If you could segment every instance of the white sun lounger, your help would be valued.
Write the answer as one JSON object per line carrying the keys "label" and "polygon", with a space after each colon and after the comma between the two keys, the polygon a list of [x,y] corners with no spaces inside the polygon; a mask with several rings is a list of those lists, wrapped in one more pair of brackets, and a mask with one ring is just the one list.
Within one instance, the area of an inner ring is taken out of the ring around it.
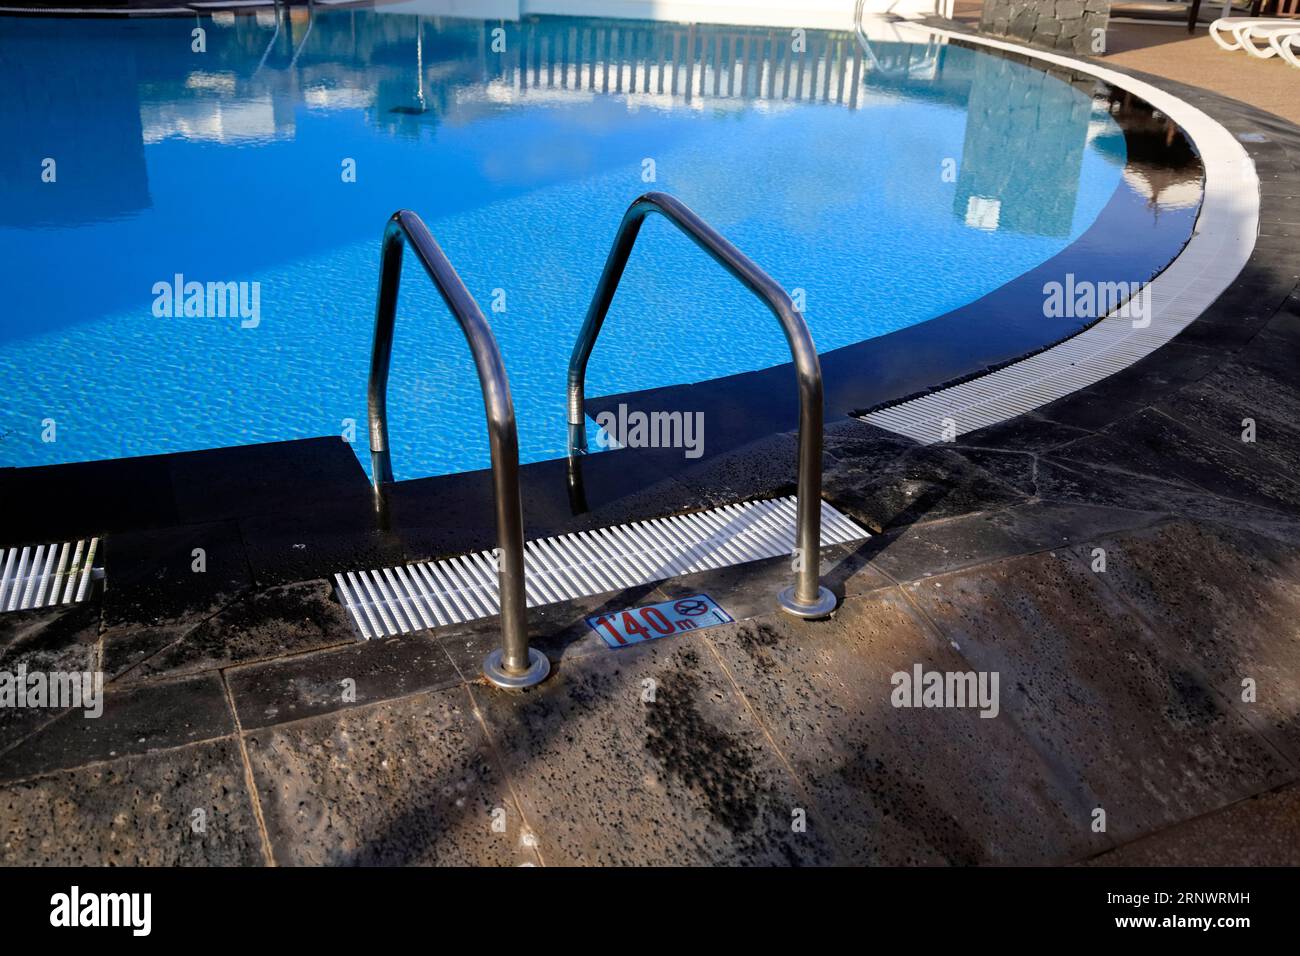
{"label": "white sun lounger", "polygon": [[[1279,47],[1270,42],[1275,38],[1281,39],[1295,34],[1300,34],[1300,22],[1275,20],[1269,23],[1253,24],[1236,31],[1236,36],[1246,53],[1261,59],[1267,59],[1279,54]],[[1260,47],[1257,41],[1263,41],[1265,45]]]}
{"label": "white sun lounger", "polygon": [[1241,35],[1242,31],[1256,25],[1277,25],[1287,22],[1274,18],[1244,17],[1225,17],[1212,22],[1209,29],[1211,37],[1221,48],[1231,51],[1243,49],[1244,45]]}
{"label": "white sun lounger", "polygon": [[1281,58],[1296,68],[1300,68],[1300,29],[1287,33],[1281,32],[1273,34],[1269,38],[1270,45]]}

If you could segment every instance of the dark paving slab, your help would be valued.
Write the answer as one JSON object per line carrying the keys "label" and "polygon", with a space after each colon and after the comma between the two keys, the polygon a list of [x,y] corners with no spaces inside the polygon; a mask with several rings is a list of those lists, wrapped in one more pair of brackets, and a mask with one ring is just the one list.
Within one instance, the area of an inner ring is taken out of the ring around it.
{"label": "dark paving slab", "polygon": [[1041,452],[1085,436],[1088,432],[1084,429],[1054,421],[1031,412],[1007,422],[964,434],[951,445],[960,452],[970,448],[993,448],[1005,453],[1022,452]]}
{"label": "dark paving slab", "polygon": [[997,521],[1005,528],[1014,533],[1017,539],[1031,543],[1029,550],[1046,550],[1070,547],[1106,534],[1146,527],[1166,519],[1167,515],[1153,511],[1143,511],[1100,506],[1070,504],[1039,500],[1011,507],[997,514]]}
{"label": "dark paving slab", "polygon": [[902,528],[920,522],[971,514],[1022,501],[1026,496],[944,445],[921,446],[896,436],[887,438],[875,429],[854,434],[843,433],[830,437],[826,444],[827,465],[824,469],[824,497],[872,531]]}
{"label": "dark paving slab", "polygon": [[[543,685],[524,694],[503,694],[479,685],[471,688],[528,818],[538,821],[541,856],[548,864],[635,865],[826,863],[834,860],[825,821],[817,818],[783,762],[705,644],[689,635],[574,659]],[[807,828],[803,833],[792,830],[797,810],[806,810]],[[642,700],[652,688],[654,701]]]}
{"label": "dark paving slab", "polygon": [[[1261,535],[1204,523],[1179,521],[1143,531],[1095,542],[1108,553],[1104,583],[1149,621],[1156,640],[1179,659],[1192,662],[1207,676],[1215,693],[1258,727],[1300,766],[1300,577],[1300,542],[1288,545]],[[1243,703],[1243,681],[1248,678],[1255,683],[1257,700]]]}
{"label": "dark paving slab", "polygon": [[[341,605],[334,599],[332,585],[323,581],[307,581],[246,593],[131,670],[124,679],[132,681],[161,676],[173,676],[343,644],[350,644],[360,640]],[[136,645],[128,631],[124,638],[133,649]],[[106,634],[105,645],[116,644],[116,640]]]}
{"label": "dark paving slab", "polygon": [[155,627],[203,619],[253,583],[238,528],[234,521],[175,528],[115,533],[104,540],[103,563],[111,582],[104,594],[104,629]]}
{"label": "dark paving slab", "polygon": [[[531,833],[516,807],[463,687],[338,712],[252,732],[246,740],[274,858],[278,865],[508,865],[537,862]],[[502,827],[501,833],[493,829],[494,812]]]}
{"label": "dark paving slab", "polygon": [[[96,671],[99,616],[98,600],[94,600],[70,607],[0,614],[0,672],[15,680],[30,675],[80,674]],[[44,725],[57,718],[63,709],[50,706],[16,706],[16,701],[0,708],[0,755]]]}
{"label": "dark paving slab", "polygon": [[232,740],[222,740],[48,775],[0,787],[0,866],[248,866],[263,863],[256,822],[245,783],[237,744]]}
{"label": "dark paving slab", "polygon": [[1080,461],[1057,459],[1054,452],[1038,461],[1036,478],[1041,499],[1061,504],[1086,505],[1214,519],[1235,523],[1246,521],[1276,521],[1287,517],[1284,513],[1243,501],[1229,499],[1188,486],[1132,472],[1109,469]]}
{"label": "dark paving slab", "polygon": [[303,499],[318,501],[362,493],[368,488],[368,480],[351,446],[336,436],[204,450],[168,456],[167,462],[178,516],[185,523],[210,522],[257,514],[273,514],[284,508],[301,506]]}
{"label": "dark paving slab", "polygon": [[1205,490],[1223,498],[1245,500],[1262,507],[1291,512],[1300,511],[1300,483],[1251,456],[1248,445],[1237,440],[1234,445],[1181,423],[1156,410],[1149,409],[1115,423],[1105,431],[1058,448],[1053,454],[1063,460],[1150,476],[1172,483]]}
{"label": "dark paving slab", "polygon": [[366,490],[350,496],[307,501],[271,513],[240,518],[239,524],[254,582],[263,587],[332,576],[336,572],[392,566],[403,562],[406,552],[400,539],[390,531],[381,530],[370,493]]}
{"label": "dark paving slab", "polygon": [[179,523],[168,467],[162,456],[153,456],[31,468],[0,470],[0,498],[23,502],[23,507],[6,513],[5,527],[0,534],[0,545],[43,544],[118,531],[163,527]]}
{"label": "dark paving slab", "polygon": [[880,537],[878,551],[870,558],[874,567],[898,582],[911,581],[1034,550],[1034,542],[1017,531],[1014,511],[976,514],[937,522],[926,522]]}
{"label": "dark paving slab", "polygon": [[372,640],[347,648],[294,657],[269,663],[239,667],[229,670],[226,675],[241,727],[249,730],[421,692],[458,685],[462,678],[441,645],[426,635],[405,635],[397,638]]}
{"label": "dark paving slab", "polygon": [[1219,811],[1205,815],[1128,844],[1089,861],[1091,866],[1295,866],[1296,847],[1300,845],[1300,787],[1292,786],[1236,803]]}
{"label": "dark paving slab", "polygon": [[[1288,377],[1232,363],[1224,366],[1196,386],[1183,390],[1159,406],[1168,414],[1236,448],[1257,468],[1292,475],[1300,471],[1300,390],[1296,386],[1294,376]],[[1247,419],[1254,422],[1253,442],[1242,441]]]}
{"label": "dark paving slab", "polygon": [[975,670],[999,672],[1004,713],[1030,738],[1052,768],[1056,785],[1077,793],[1089,812],[1074,823],[1089,834],[1093,807],[1105,809],[1109,837],[1123,841],[1288,781],[1295,773],[1207,681],[1187,657],[1175,654],[1154,636],[1090,568],[1090,554],[1060,552],[1016,558],[990,566],[909,585],[906,589],[918,606]]}
{"label": "dark paving slab", "polygon": [[101,616],[101,600],[96,596],[83,602],[47,608],[0,613],[0,667],[7,667],[21,655],[40,654],[55,654],[73,644],[93,644],[98,638]]}
{"label": "dark paving slab", "polygon": [[215,674],[172,682],[122,689],[105,688],[101,717],[89,717],[84,710],[68,710],[8,752],[0,763],[0,779],[11,780],[115,758],[176,747],[229,734],[235,729],[220,678]]}
{"label": "dark paving slab", "polygon": [[122,679],[126,682],[132,678],[130,672],[140,664],[179,641],[197,624],[151,627],[128,626],[113,632],[104,633],[101,642],[101,667],[104,672],[106,682]]}
{"label": "dark paving slab", "polygon": [[927,671],[967,671],[970,666],[926,627],[899,593],[891,592],[848,600],[829,623],[807,624],[776,614],[739,625],[710,629],[705,635],[811,793],[827,832],[839,845],[847,863],[892,865],[1008,863],[1044,863],[1069,858],[1097,845],[1085,827],[1086,808],[1072,789],[1054,780],[1051,770],[1005,715],[985,719],[970,709],[895,707],[891,701],[894,673],[911,673],[917,663]]}

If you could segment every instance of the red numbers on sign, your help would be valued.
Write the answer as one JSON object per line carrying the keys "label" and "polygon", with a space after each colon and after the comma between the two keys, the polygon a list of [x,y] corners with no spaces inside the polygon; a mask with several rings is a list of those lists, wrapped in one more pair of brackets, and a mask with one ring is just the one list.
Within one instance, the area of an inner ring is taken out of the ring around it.
{"label": "red numbers on sign", "polygon": [[641,616],[654,630],[663,635],[671,634],[675,629],[674,625],[657,607],[649,607],[641,610]]}
{"label": "red numbers on sign", "polygon": [[[625,611],[615,625],[615,618],[603,616],[596,619],[596,626],[601,627],[620,645],[626,645],[629,637],[635,640],[646,640],[656,636],[665,636],[674,633],[680,625],[684,630],[694,627],[693,622],[687,621],[673,622],[657,607],[648,607],[632,611]],[[657,633],[653,635],[649,632],[652,628]]]}
{"label": "red numbers on sign", "polygon": [[615,628],[609,618],[601,616],[597,621],[597,625],[603,626],[608,633],[620,644],[626,644],[627,642],[617,628]]}

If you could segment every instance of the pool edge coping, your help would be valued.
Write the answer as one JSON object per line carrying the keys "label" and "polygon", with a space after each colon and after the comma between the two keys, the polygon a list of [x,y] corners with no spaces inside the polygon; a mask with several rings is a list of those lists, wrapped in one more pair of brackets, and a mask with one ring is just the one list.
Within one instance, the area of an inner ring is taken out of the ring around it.
{"label": "pool edge coping", "polygon": [[1202,202],[1190,237],[1179,253],[1145,286],[1151,305],[1148,324],[1137,328],[1117,311],[1060,342],[994,370],[938,389],[889,404],[855,418],[925,444],[947,440],[1019,417],[1095,384],[1151,355],[1198,319],[1231,284],[1251,260],[1258,235],[1261,201],[1260,184],[1253,161],[1241,143],[1219,122],[1181,98],[1144,80],[1081,59],[928,23],[917,25],[950,39],[1011,53],[1089,75],[1142,98],[1179,126],[1201,158],[1204,180]]}

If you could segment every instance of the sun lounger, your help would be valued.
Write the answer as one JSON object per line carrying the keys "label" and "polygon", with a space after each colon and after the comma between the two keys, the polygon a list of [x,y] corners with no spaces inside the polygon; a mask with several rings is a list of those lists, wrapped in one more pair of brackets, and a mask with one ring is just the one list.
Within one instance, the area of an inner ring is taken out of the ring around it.
{"label": "sun lounger", "polygon": [[[1282,39],[1293,34],[1300,34],[1300,22],[1275,20],[1269,23],[1253,24],[1236,31],[1236,35],[1246,53],[1261,59],[1267,59],[1279,54],[1279,48],[1271,43],[1272,38]],[[1262,40],[1264,46],[1259,45]]]}
{"label": "sun lounger", "polygon": [[1241,17],[1228,17],[1216,20],[1210,24],[1210,34],[1215,43],[1224,49],[1230,51],[1244,49],[1244,44],[1240,35],[1241,31],[1256,25],[1277,25],[1284,22],[1277,18]]}

